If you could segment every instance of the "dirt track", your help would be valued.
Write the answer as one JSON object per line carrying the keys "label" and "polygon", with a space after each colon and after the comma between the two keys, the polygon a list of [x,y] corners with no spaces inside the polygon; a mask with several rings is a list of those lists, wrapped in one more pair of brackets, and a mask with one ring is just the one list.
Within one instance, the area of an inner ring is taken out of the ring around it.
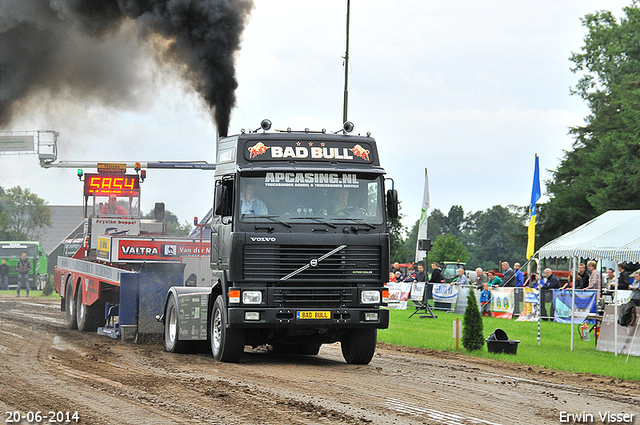
{"label": "dirt track", "polygon": [[595,423],[601,423],[597,412],[636,413],[634,423],[640,423],[640,383],[620,381],[593,376],[568,374],[516,365],[498,364],[454,354],[399,349],[380,345],[370,366],[345,365],[338,345],[323,346],[318,356],[279,357],[262,349],[248,351],[239,364],[216,363],[210,354],[176,355],[164,352],[161,341],[130,344],[95,335],[67,329],[57,299],[0,298],[0,406],[4,424],[10,418],[9,411],[30,412],[42,411],[45,416],[40,423],[49,423],[48,412],[78,412],[82,424],[368,424],[559,424],[562,413],[592,413]]}

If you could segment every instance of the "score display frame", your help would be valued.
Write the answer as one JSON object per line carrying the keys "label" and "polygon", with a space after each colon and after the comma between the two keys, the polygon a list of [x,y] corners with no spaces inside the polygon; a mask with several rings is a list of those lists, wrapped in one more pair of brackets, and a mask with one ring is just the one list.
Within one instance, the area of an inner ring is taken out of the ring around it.
{"label": "score display frame", "polygon": [[84,174],[84,197],[95,196],[108,196],[113,194],[119,197],[138,197],[140,190],[140,183],[138,174],[123,174],[101,173],[97,174]]}

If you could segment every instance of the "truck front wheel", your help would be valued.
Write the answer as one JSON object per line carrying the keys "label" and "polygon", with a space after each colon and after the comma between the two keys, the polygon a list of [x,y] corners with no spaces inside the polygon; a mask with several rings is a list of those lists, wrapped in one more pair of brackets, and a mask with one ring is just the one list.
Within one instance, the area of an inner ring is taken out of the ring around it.
{"label": "truck front wheel", "polygon": [[341,341],[341,348],[343,356],[347,363],[352,364],[368,364],[371,360],[375,352],[377,340],[377,329],[355,329],[344,335]]}
{"label": "truck front wheel", "polygon": [[73,329],[77,329],[78,327],[77,323],[76,308],[76,302],[73,298],[73,282],[69,278],[66,284],[65,295],[65,305],[66,319],[68,328]]}
{"label": "truck front wheel", "polygon": [[227,314],[223,296],[219,295],[216,300],[213,307],[211,319],[211,328],[210,332],[213,357],[218,361],[225,362],[238,362],[244,351],[245,339],[245,333],[243,329],[231,329],[227,327],[228,323]]}

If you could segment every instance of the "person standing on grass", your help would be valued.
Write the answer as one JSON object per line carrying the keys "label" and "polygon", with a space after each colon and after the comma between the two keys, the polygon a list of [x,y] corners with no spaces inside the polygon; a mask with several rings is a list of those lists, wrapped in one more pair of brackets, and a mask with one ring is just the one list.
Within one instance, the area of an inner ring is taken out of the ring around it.
{"label": "person standing on grass", "polygon": [[3,290],[9,290],[8,281],[9,271],[9,267],[6,263],[6,260],[2,259],[2,263],[0,266],[0,289]]}
{"label": "person standing on grass", "polygon": [[523,273],[521,269],[520,263],[516,262],[515,264],[514,262],[515,277],[516,287],[523,287],[524,285],[524,277]]}
{"label": "person standing on grass", "polygon": [[600,273],[596,270],[597,264],[595,261],[592,260],[587,262],[587,266],[589,271],[589,278],[588,285],[582,289],[587,290],[595,290],[600,291],[601,287],[601,277]]}
{"label": "person standing on grass", "polygon": [[488,281],[487,275],[483,272],[483,269],[478,267],[477,269],[476,267],[476,278],[474,282],[476,286],[477,290],[483,288],[484,283],[487,283]]}
{"label": "person standing on grass", "polygon": [[436,262],[432,262],[431,265],[433,271],[432,272],[429,282],[432,283],[443,283],[444,281],[444,277],[441,270]]}
{"label": "person standing on grass", "polygon": [[480,296],[481,312],[482,316],[487,317],[491,316],[490,308],[491,310],[491,293],[489,289],[489,285],[486,281],[483,285],[483,289]]}
{"label": "person standing on grass", "polygon": [[576,280],[575,290],[581,289],[585,289],[588,287],[590,278],[590,273],[586,269],[584,264],[580,263],[578,267],[578,274],[580,278],[580,280]]}
{"label": "person standing on grass", "polygon": [[464,270],[461,266],[457,271],[457,275],[458,275],[457,279],[451,282],[450,284],[451,286],[456,285],[470,285],[471,283],[468,279],[464,273]]}
{"label": "person standing on grass", "polygon": [[20,297],[20,293],[21,287],[24,283],[25,286],[27,297],[29,297],[30,285],[29,287],[28,274],[31,269],[31,263],[27,256],[26,252],[23,251],[22,258],[18,261],[16,266],[18,273],[17,296]]}
{"label": "person standing on grass", "polygon": [[508,262],[503,262],[502,265],[503,272],[503,276],[502,283],[503,281],[503,286],[508,287],[514,287],[516,286],[516,282],[515,278],[516,276],[514,271],[510,266]]}
{"label": "person standing on grass", "polygon": [[619,263],[617,267],[619,272],[618,283],[617,289],[620,290],[629,290],[630,279],[629,274],[626,270],[625,268],[625,264],[623,263]]}

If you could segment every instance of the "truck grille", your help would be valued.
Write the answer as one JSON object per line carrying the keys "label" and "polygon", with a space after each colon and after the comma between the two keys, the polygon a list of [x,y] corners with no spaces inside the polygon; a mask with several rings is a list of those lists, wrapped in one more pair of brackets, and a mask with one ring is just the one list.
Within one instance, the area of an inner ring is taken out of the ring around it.
{"label": "truck grille", "polygon": [[357,290],[354,288],[316,288],[312,289],[288,288],[272,288],[272,302],[276,305],[287,308],[336,308],[354,306],[357,296]]}
{"label": "truck grille", "polygon": [[[323,283],[329,282],[338,283],[377,282],[381,281],[381,246],[346,246],[345,248],[317,263],[316,267],[310,267],[281,283],[285,284],[302,281]],[[243,277],[246,281],[275,282],[335,249],[334,245],[319,246],[301,245],[245,245],[243,252]]]}

